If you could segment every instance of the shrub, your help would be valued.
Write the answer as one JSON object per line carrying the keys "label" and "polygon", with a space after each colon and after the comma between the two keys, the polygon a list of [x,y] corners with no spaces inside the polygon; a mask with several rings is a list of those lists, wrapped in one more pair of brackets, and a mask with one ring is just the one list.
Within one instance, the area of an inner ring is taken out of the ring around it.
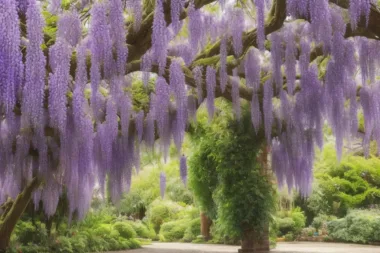
{"label": "shrub", "polygon": [[186,242],[190,242],[196,239],[199,234],[200,236],[201,231],[200,230],[201,225],[200,220],[200,218],[197,218],[193,220],[189,223],[189,225],[185,231],[183,238],[184,241]]}
{"label": "shrub", "polygon": [[335,220],[328,223],[328,228],[329,236],[333,239],[337,241],[347,242],[362,243],[366,243],[371,242],[380,241],[378,229],[380,224],[380,214],[378,211],[358,210],[350,211],[347,216],[341,219]]}
{"label": "shrub", "polygon": [[189,220],[176,220],[178,221],[173,221],[162,224],[160,231],[160,235],[162,236],[159,240],[166,241],[170,241],[168,242],[174,241],[178,241],[182,239],[184,237],[185,231],[189,225]]}
{"label": "shrub", "polygon": [[295,239],[295,237],[293,233],[290,232],[286,234],[285,237],[285,241],[294,241]]}
{"label": "shrub", "polygon": [[140,221],[133,221],[135,222],[129,221],[128,223],[130,224],[135,231],[137,235],[137,237],[142,238],[150,239],[154,239],[156,236],[154,230],[150,229],[144,224]]}
{"label": "shrub", "polygon": [[52,245],[51,248],[52,252],[69,253],[73,253],[73,249],[69,238],[63,236],[59,236]]}
{"label": "shrub", "polygon": [[17,234],[18,240],[18,242],[24,245],[32,244],[41,245],[46,245],[46,244],[48,240],[47,232],[45,226],[45,225],[40,222],[38,222],[34,225],[30,222],[19,221],[17,225],[15,230],[15,234]]}
{"label": "shrub", "polygon": [[119,232],[120,236],[126,239],[128,239],[136,237],[137,235],[135,231],[131,225],[129,223],[125,222],[116,222],[113,226],[113,228]]}
{"label": "shrub", "polygon": [[287,234],[289,232],[293,231],[295,226],[295,223],[292,218],[288,217],[286,218],[280,218],[277,220],[279,231],[279,235],[281,236]]}
{"label": "shrub", "polygon": [[87,237],[86,237],[82,235],[79,236],[77,235],[71,238],[70,237],[70,241],[72,246],[73,252],[78,253],[83,253],[87,252]]}
{"label": "shrub", "polygon": [[174,202],[168,201],[156,201],[151,204],[151,205],[148,211],[148,218],[150,223],[152,224],[156,234],[158,234],[160,230],[160,228],[163,223],[175,218],[176,218],[177,213],[183,209],[184,208]]}

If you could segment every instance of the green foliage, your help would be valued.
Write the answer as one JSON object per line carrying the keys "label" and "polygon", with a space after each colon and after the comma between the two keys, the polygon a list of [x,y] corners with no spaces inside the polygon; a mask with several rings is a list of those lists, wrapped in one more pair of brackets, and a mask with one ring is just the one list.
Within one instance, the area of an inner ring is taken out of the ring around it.
{"label": "green foliage", "polygon": [[152,224],[155,231],[158,234],[160,230],[161,225],[165,222],[169,221],[175,218],[179,211],[183,209],[183,207],[174,202],[168,201],[160,201],[158,200],[152,203],[147,215],[148,215],[148,219],[151,224]]}
{"label": "green foliage", "polygon": [[40,222],[36,222],[34,226],[32,222],[28,221],[19,221],[15,229],[15,233],[17,236],[19,244],[20,243],[25,245],[30,244],[43,245],[47,243],[48,239],[47,231],[46,230],[45,225]]}
{"label": "green foliage", "polygon": [[201,114],[198,118],[198,124],[194,126],[193,138],[196,143],[195,151],[189,161],[190,173],[190,183],[197,201],[202,209],[212,218],[218,217],[220,226],[231,235],[239,235],[246,229],[255,229],[259,232],[270,220],[270,214],[274,209],[274,191],[268,178],[263,172],[262,166],[258,161],[261,149],[266,143],[262,132],[256,135],[251,122],[249,111],[244,109],[242,117],[239,122],[229,113],[231,108],[222,104],[211,125]]}
{"label": "green foliage", "polygon": [[293,233],[290,232],[286,234],[285,237],[285,241],[294,241],[295,239],[295,237]]}
{"label": "green foliage", "polygon": [[301,232],[305,225],[306,218],[300,208],[294,208],[293,210],[289,211],[283,211],[279,213],[278,214],[277,222],[279,231],[278,235],[283,236],[289,233],[290,233],[294,236],[298,236]]}
{"label": "green foliage", "polygon": [[172,221],[162,224],[160,231],[160,240],[168,242],[177,241],[181,240],[184,236],[186,228],[187,229],[190,222],[189,220],[174,220],[176,221]]}
{"label": "green foliage", "polygon": [[329,237],[337,241],[346,242],[363,243],[376,242],[380,242],[379,232],[380,218],[380,210],[353,210],[348,213],[348,215],[343,218],[332,221],[328,223],[328,227]]}
{"label": "green foliage", "polygon": [[71,242],[69,238],[62,236],[61,236],[57,238],[53,244],[52,243],[51,249],[53,252],[68,253],[73,253],[73,250]]}
{"label": "green foliage", "polygon": [[374,156],[367,159],[361,156],[345,154],[340,163],[337,161],[335,152],[332,145],[326,146],[316,164],[316,173],[315,173],[317,184],[309,201],[309,208],[313,210],[315,214],[321,213],[326,214],[331,214],[342,217],[346,214],[349,209],[356,208],[367,208],[373,205],[380,204],[380,169],[380,159]]}
{"label": "green foliage", "polygon": [[137,236],[137,234],[131,225],[125,222],[116,222],[113,226],[113,228],[119,232],[120,236],[126,239],[128,239],[133,238]]}
{"label": "green foliage", "polygon": [[190,242],[196,239],[201,233],[200,229],[201,225],[200,218],[197,218],[189,222],[187,229],[186,229],[183,237],[183,241],[188,242]]}
{"label": "green foliage", "polygon": [[155,231],[152,229],[148,228],[148,226],[147,226],[140,221],[133,221],[135,222],[130,221],[129,223],[136,232],[137,233],[137,237],[142,238],[151,239],[155,239],[156,235]]}

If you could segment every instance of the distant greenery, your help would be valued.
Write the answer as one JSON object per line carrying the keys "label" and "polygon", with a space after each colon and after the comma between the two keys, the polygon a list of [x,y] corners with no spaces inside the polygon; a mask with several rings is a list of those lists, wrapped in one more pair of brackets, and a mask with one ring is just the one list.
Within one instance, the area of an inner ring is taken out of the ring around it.
{"label": "distant greenery", "polygon": [[363,243],[363,244],[376,242],[380,242],[380,210],[351,210],[346,217],[332,221],[328,223],[328,228],[329,236],[332,240],[344,242]]}
{"label": "distant greenery", "polygon": [[[138,234],[129,221],[119,219],[111,207],[103,210],[89,213],[85,219],[81,222],[74,223],[71,227],[67,227],[67,223],[62,223],[49,237],[45,225],[39,221],[35,222],[29,219],[20,220],[17,225],[15,232],[12,236],[11,242],[11,246],[8,251],[10,253],[44,253],[53,252],[74,253],[97,252],[116,250],[134,249],[141,247],[141,243],[137,237],[138,235],[149,239],[149,231],[146,235]],[[144,225],[144,230],[150,230]]]}
{"label": "distant greenery", "polygon": [[315,168],[315,185],[314,190],[308,201],[308,208],[316,214],[324,214],[335,215],[339,217],[345,216],[348,210],[356,208],[368,208],[372,206],[380,204],[380,159],[373,155],[367,159],[362,156],[350,154],[344,155],[340,163],[337,161],[335,152],[332,145],[328,145],[324,149],[316,163]]}

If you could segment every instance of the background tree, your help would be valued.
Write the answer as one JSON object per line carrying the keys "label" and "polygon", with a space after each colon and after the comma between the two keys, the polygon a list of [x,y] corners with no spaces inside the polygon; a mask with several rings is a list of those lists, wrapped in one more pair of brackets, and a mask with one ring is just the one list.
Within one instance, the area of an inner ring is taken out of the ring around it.
{"label": "background tree", "polygon": [[[366,155],[371,139],[379,140],[379,91],[375,76],[378,63],[378,46],[380,13],[375,4],[367,0],[325,0],[319,1],[305,0],[259,0],[234,3],[219,1],[217,6],[209,7],[213,0],[178,1],[125,1],[115,0],[90,2],[86,1],[74,1],[0,0],[0,7],[0,101],[1,116],[0,153],[0,203],[8,201],[0,223],[0,249],[6,248],[14,225],[33,195],[34,201],[43,200],[45,213],[49,216],[54,215],[63,187],[67,187],[70,213],[77,213],[78,218],[83,218],[90,205],[93,187],[98,183],[104,191],[105,177],[109,177],[111,198],[116,203],[123,192],[128,190],[131,184],[132,167],[139,168],[139,148],[144,145],[152,147],[157,136],[162,154],[166,155],[172,138],[180,151],[187,122],[205,96],[210,120],[214,114],[214,97],[223,97],[233,102],[237,119],[241,115],[240,98],[252,102],[252,122],[257,133],[264,130],[267,143],[272,146],[272,163],[280,185],[297,188],[305,196],[311,191],[314,145],[323,145],[322,128],[325,122],[331,125],[336,141],[337,158],[340,158],[344,139],[357,134],[357,111],[363,110],[365,128],[362,136]],[[146,92],[147,104],[141,107],[140,98],[131,94],[131,78],[141,78],[147,85]],[[154,88],[147,84],[151,73],[155,83]]]}

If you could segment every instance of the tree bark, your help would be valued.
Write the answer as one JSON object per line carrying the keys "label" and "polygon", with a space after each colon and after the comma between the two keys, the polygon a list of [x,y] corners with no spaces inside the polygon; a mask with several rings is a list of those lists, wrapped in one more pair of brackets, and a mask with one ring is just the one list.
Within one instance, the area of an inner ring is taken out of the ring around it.
{"label": "tree bark", "polygon": [[38,188],[41,183],[40,179],[34,178],[18,196],[7,213],[3,215],[0,221],[0,252],[5,252],[9,245],[11,235],[17,223],[27,206],[31,198],[33,191]]}
{"label": "tree bark", "polygon": [[206,241],[210,239],[210,229],[212,222],[207,216],[204,212],[202,212],[200,213],[201,225],[201,234],[204,238]]}
{"label": "tree bark", "polygon": [[241,247],[238,252],[241,253],[261,253],[268,252],[270,251],[269,238],[269,225],[265,226],[264,230],[260,233],[254,230],[245,230],[242,236]]}

